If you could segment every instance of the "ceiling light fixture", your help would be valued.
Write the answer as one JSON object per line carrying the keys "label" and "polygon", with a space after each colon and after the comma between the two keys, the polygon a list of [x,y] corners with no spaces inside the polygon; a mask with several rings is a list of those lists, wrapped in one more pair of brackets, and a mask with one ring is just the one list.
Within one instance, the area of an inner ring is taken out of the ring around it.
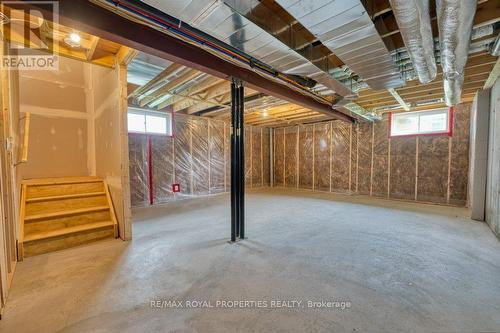
{"label": "ceiling light fixture", "polygon": [[81,39],[80,35],[75,32],[73,32],[67,36],[64,40],[65,43],[70,46],[74,48],[82,46],[81,45]]}

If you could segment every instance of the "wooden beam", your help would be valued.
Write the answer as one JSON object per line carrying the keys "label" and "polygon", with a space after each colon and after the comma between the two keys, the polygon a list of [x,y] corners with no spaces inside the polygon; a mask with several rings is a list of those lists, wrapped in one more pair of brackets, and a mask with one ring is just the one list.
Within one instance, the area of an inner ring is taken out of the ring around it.
{"label": "wooden beam", "polygon": [[[208,108],[212,105],[209,105],[201,103],[202,104],[197,104],[189,107],[186,109],[186,113],[189,114],[193,114],[204,110]],[[230,94],[219,94],[224,96],[218,102],[221,104],[226,104],[230,102]],[[247,97],[256,94],[256,91],[251,89],[245,89],[244,92],[244,96]],[[217,112],[221,111],[225,111],[223,110],[218,110]],[[230,87],[229,85],[229,89],[230,91]]]}
{"label": "wooden beam", "polygon": [[93,60],[93,56],[98,45],[100,39],[96,36],[91,36],[90,46],[88,50],[85,52],[87,53],[86,55],[87,61],[91,61]]}
{"label": "wooden beam", "polygon": [[402,97],[394,90],[396,89],[390,88],[388,91],[400,105],[401,107],[407,111],[409,111],[410,107],[408,104],[406,104]]}
{"label": "wooden beam", "polygon": [[119,65],[123,65],[128,66],[133,59],[138,55],[139,51],[133,49],[125,46],[121,46],[117,54],[116,55],[117,62]]}
{"label": "wooden beam", "polygon": [[[228,93],[230,90],[230,85],[228,81],[223,80],[218,83],[205,90],[206,91],[199,92],[203,97],[203,99],[208,100],[213,99],[224,94]],[[174,111],[178,111],[195,106],[198,103],[195,103],[191,100],[185,100],[174,103],[172,107]],[[193,95],[192,91],[190,94]],[[188,112],[189,114],[189,109]]]}
{"label": "wooden beam", "polygon": [[500,74],[500,58],[498,58],[496,63],[485,83],[483,89],[487,89],[491,88],[498,78],[499,78]]}
{"label": "wooden beam", "polygon": [[140,106],[144,106],[153,102],[161,98],[166,94],[170,93],[174,89],[180,85],[184,84],[187,81],[192,79],[201,74],[198,70],[191,69],[182,75],[170,81],[160,88],[149,95],[145,96],[141,99],[139,101]]}
{"label": "wooden beam", "polygon": [[[182,94],[191,95],[195,95],[200,92],[207,89],[220,82],[221,82],[221,79],[214,77],[209,76],[200,82],[193,85],[185,90],[182,91]],[[176,103],[180,103],[182,101],[186,100],[186,98],[181,96],[173,96],[158,105],[158,108],[161,109]]]}
{"label": "wooden beam", "polygon": [[137,97],[143,95],[147,95],[148,92],[153,88],[164,81],[171,75],[175,73],[179,70],[185,67],[181,65],[173,63],[158,74],[152,79],[142,86],[140,87],[135,91],[133,93],[131,97]]}

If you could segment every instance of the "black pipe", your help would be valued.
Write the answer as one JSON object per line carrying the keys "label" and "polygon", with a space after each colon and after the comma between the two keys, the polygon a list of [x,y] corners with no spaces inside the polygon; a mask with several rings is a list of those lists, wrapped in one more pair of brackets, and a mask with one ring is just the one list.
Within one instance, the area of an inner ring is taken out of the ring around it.
{"label": "black pipe", "polygon": [[244,88],[242,83],[238,88],[239,92],[239,122],[240,138],[239,142],[240,166],[240,189],[239,206],[240,208],[239,215],[240,220],[239,235],[241,239],[245,239],[245,223],[244,204],[245,182],[245,139],[244,116]]}
{"label": "black pipe", "polygon": [[236,156],[237,158],[236,151],[237,142],[236,139],[236,112],[237,110],[235,100],[236,102],[236,86],[233,81],[231,84],[231,102],[232,100],[231,109],[231,156],[231,195],[231,241],[234,242],[236,241],[236,226],[237,222],[236,209],[237,200],[235,183],[236,177]]}

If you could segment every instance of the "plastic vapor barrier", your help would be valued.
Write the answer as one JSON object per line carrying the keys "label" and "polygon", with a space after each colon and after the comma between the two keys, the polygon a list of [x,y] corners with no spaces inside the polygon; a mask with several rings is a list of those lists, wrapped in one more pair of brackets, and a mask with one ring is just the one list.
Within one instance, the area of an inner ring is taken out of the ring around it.
{"label": "plastic vapor barrier", "polygon": [[286,127],[285,130],[285,144],[284,142],[286,160],[285,158],[285,187],[297,187],[297,168],[298,164],[297,155],[297,127]]}
{"label": "plastic vapor barrier", "polygon": [[463,206],[467,204],[467,186],[469,155],[469,116],[471,104],[460,104],[453,113],[453,136],[431,136],[389,137],[389,122],[387,114],[381,120],[373,123],[366,122],[355,125],[339,121],[332,121],[277,128],[273,130],[274,150],[274,186],[367,195],[397,199]]}
{"label": "plastic vapor barrier", "polygon": [[313,189],[313,181],[314,163],[313,159],[314,153],[313,151],[314,147],[314,125],[310,124],[298,126],[299,134],[299,187],[307,189]]}
{"label": "plastic vapor barrier", "polygon": [[372,189],[372,195],[379,196],[388,196],[388,179],[389,175],[388,162],[389,140],[388,135],[388,119],[385,118],[381,121],[374,123],[373,128],[373,156]]}
{"label": "plastic vapor barrier", "polygon": [[273,150],[274,154],[274,158],[273,169],[274,173],[273,178],[274,182],[274,186],[285,186],[285,151],[284,147],[285,141],[285,130],[282,128],[278,128],[273,131],[273,137],[274,135],[273,142],[274,146]]}
{"label": "plastic vapor barrier", "polygon": [[331,161],[330,163],[331,155],[331,128],[332,124],[328,121],[323,123],[318,123],[314,125],[314,189],[322,191],[330,191],[330,183]]}
{"label": "plastic vapor barrier", "polygon": [[332,163],[331,186],[331,190],[334,192],[346,192],[350,191],[349,184],[350,179],[349,175],[350,169],[351,125],[338,121],[334,121],[332,124]]}
{"label": "plastic vapor barrier", "polygon": [[142,206],[149,203],[148,169],[147,156],[148,145],[146,136],[133,135],[129,135],[129,164],[131,203],[135,206]]}
{"label": "plastic vapor barrier", "polygon": [[[159,204],[183,198],[199,197],[226,192],[230,190],[230,129],[229,125],[221,121],[200,117],[175,114],[174,125],[174,136],[145,135],[129,134],[129,168],[132,206],[148,206],[150,202],[150,188],[153,195],[153,204]],[[269,185],[270,168],[269,129],[265,128],[247,126],[245,159],[246,169],[246,187]],[[173,188],[174,183],[179,185],[179,192],[174,193]],[[149,141],[151,141],[151,157],[149,153]]]}
{"label": "plastic vapor barrier", "polygon": [[456,205],[465,205],[467,201],[468,168],[469,162],[469,130],[471,103],[465,104],[465,103],[457,106],[454,113],[453,135],[450,144],[451,145],[449,190],[449,202]]}

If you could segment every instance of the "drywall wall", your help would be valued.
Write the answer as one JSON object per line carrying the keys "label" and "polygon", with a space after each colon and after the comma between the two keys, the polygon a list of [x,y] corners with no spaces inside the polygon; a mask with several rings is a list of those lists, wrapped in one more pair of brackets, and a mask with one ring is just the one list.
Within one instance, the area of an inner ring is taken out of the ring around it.
{"label": "drywall wall", "polygon": [[123,171],[128,169],[128,140],[126,124],[127,111],[126,102],[126,69],[118,64],[113,68],[109,68],[97,66],[92,66],[92,92],[93,112],[92,116],[94,131],[95,171],[95,175],[106,180],[108,184],[119,226],[120,238],[125,239],[131,239],[131,217],[128,188],[128,175]]}
{"label": "drywall wall", "polygon": [[471,107],[470,140],[469,187],[469,206],[471,213],[471,218],[476,220],[485,221],[486,184],[487,176],[487,172],[489,125],[490,103],[490,90],[479,90],[475,96]]}
{"label": "drywall wall", "polygon": [[500,238],[500,152],[500,81],[498,78],[491,89],[490,96],[489,125],[489,136],[487,169],[486,194],[486,209],[485,213],[486,221],[489,225],[494,233]]}
{"label": "drywall wall", "polygon": [[444,136],[410,137],[388,138],[388,116],[379,122],[354,125],[333,121],[282,128],[278,128],[273,131],[274,165],[274,186],[285,187],[292,187],[331,192],[360,194],[397,199],[463,206],[467,203],[468,156],[470,103],[458,105],[454,113],[453,133],[452,137]]}
{"label": "drywall wall", "polygon": [[53,177],[97,176],[107,180],[120,229],[120,236],[124,239],[129,239],[131,235],[128,187],[128,139],[126,127],[126,67],[117,64],[113,69],[62,57],[60,57],[59,70],[25,70],[19,72],[19,102],[21,115],[28,111],[31,115],[29,141],[28,162],[19,167],[22,179]]}
{"label": "drywall wall", "polygon": [[[229,191],[230,185],[230,126],[224,122],[207,118],[175,114],[174,119],[175,132],[174,137],[156,136],[151,136],[151,164],[149,164],[149,137],[143,135],[129,134],[129,170],[131,189],[131,200],[133,206],[144,206],[149,205],[150,195],[150,183],[149,178],[151,165],[153,204],[159,204],[184,198],[205,196]],[[246,184],[248,188],[265,186],[269,185],[269,129],[265,128],[246,126],[245,146]],[[175,193],[171,190],[173,184],[180,184],[180,192]]]}
{"label": "drywall wall", "polygon": [[19,106],[21,114],[25,112],[31,113],[28,162],[19,168],[23,179],[34,178],[74,176],[85,176],[89,175],[87,146],[88,136],[88,104],[86,97],[90,90],[90,83],[88,76],[91,66],[83,62],[67,58],[61,57],[59,69],[55,71],[41,70],[19,70]]}

